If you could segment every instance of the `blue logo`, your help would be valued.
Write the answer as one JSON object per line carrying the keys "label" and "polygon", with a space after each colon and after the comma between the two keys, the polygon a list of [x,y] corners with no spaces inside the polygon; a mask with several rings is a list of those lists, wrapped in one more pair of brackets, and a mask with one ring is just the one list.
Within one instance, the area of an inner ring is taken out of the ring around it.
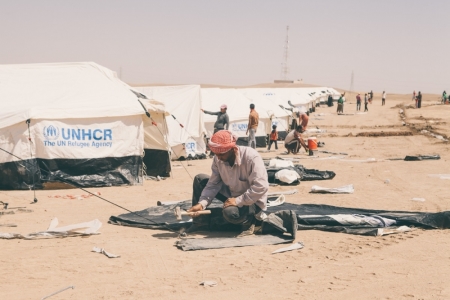
{"label": "blue logo", "polygon": [[46,140],[55,140],[59,138],[59,128],[52,125],[48,126],[45,126],[43,129],[43,134]]}
{"label": "blue logo", "polygon": [[190,143],[185,143],[185,149],[188,151],[195,151],[196,149],[196,143],[194,142],[188,142]]}
{"label": "blue logo", "polygon": [[232,131],[246,131],[248,126],[248,124],[237,123],[233,123],[232,126]]}

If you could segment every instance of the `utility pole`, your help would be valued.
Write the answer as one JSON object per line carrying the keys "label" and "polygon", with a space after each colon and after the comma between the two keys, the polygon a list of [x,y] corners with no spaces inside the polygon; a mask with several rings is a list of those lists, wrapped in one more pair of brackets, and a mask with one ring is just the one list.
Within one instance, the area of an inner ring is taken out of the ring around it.
{"label": "utility pole", "polygon": [[283,80],[287,80],[289,71],[288,65],[289,49],[289,26],[287,26],[286,31],[286,37],[283,54],[283,61],[281,65],[282,66],[281,71],[281,76]]}
{"label": "utility pole", "polygon": [[354,73],[352,69],[351,77],[351,81],[350,85],[349,94],[352,94],[354,89]]}

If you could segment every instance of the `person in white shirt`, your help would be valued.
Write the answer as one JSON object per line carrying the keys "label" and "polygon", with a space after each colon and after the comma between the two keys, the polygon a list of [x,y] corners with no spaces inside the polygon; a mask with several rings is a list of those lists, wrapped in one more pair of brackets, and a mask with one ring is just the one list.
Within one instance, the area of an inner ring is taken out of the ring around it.
{"label": "person in white shirt", "polygon": [[386,96],[386,92],[384,91],[383,90],[382,97],[382,106],[385,105]]}

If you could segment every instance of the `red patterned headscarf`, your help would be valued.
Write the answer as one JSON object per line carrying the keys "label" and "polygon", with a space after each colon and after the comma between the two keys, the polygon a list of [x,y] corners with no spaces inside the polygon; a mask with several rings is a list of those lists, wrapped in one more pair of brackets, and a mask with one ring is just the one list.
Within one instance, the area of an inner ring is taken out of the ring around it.
{"label": "red patterned headscarf", "polygon": [[230,131],[226,130],[222,130],[215,133],[211,138],[208,145],[212,152],[218,154],[222,154],[232,150],[234,151],[236,157],[235,159],[237,164],[240,165],[240,157],[237,145],[236,147],[237,136]]}

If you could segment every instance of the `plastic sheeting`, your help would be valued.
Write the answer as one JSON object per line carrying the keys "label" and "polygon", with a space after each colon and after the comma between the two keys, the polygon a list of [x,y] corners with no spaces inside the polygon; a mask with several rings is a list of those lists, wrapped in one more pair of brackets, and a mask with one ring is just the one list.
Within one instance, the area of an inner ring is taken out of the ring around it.
{"label": "plastic sheeting", "polygon": [[322,187],[315,185],[311,187],[311,193],[322,193],[341,194],[350,194],[354,192],[354,187],[351,183],[350,185],[340,186],[342,187],[330,188]]}
{"label": "plastic sheeting", "polygon": [[287,184],[275,178],[275,174],[283,169],[288,170],[296,171],[299,175],[299,179],[290,184],[299,184],[299,182],[303,181],[324,180],[328,180],[332,179],[337,175],[331,171],[322,171],[314,169],[307,169],[300,165],[294,165],[294,167],[280,168],[267,168],[268,175],[268,179],[269,183]]}
{"label": "plastic sheeting", "polygon": [[[450,229],[450,211],[431,213],[423,212],[375,210],[341,207],[327,205],[307,204],[300,204],[285,203],[279,206],[268,207],[266,214],[282,211],[291,211],[295,212],[297,220],[297,225],[299,230],[318,230],[353,234],[374,236],[383,234],[403,232],[399,229],[403,226],[410,226],[419,227],[427,229]],[[190,200],[171,205],[165,205],[153,207],[137,212],[140,216],[130,213],[110,217],[109,223],[119,225],[153,229],[167,229],[167,227],[174,229],[186,228],[190,226],[192,220],[177,221],[174,215],[173,209],[179,205],[181,209],[188,210],[191,206]],[[220,224],[217,219],[222,217],[222,209],[223,203],[215,199],[208,209],[212,211],[211,220],[217,222],[209,229],[216,230],[235,230],[240,227],[229,226],[224,223]],[[151,218],[152,222],[144,218]]]}

